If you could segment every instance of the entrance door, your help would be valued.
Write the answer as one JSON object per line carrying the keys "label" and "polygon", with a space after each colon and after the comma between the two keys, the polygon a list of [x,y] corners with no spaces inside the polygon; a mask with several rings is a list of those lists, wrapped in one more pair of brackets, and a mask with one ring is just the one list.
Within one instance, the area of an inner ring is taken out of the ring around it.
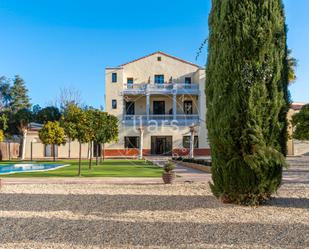
{"label": "entrance door", "polygon": [[154,155],[172,155],[172,136],[169,136],[165,137],[151,137],[151,153]]}
{"label": "entrance door", "polygon": [[160,115],[165,114],[165,101],[153,101],[153,114],[156,115]]}

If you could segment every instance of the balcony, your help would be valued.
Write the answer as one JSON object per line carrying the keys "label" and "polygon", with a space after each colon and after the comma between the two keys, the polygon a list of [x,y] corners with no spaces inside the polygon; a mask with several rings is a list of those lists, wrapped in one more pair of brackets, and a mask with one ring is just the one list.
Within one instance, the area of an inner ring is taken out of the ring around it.
{"label": "balcony", "polygon": [[148,84],[145,83],[141,84],[124,84],[123,94],[127,95],[150,94],[182,94],[199,95],[199,85],[197,84],[172,83],[158,84]]}
{"label": "balcony", "polygon": [[187,126],[195,124],[198,124],[200,121],[199,115],[195,114],[191,115],[183,115],[185,114],[177,115],[155,115],[149,114],[151,115],[124,115],[123,118],[123,123],[127,125],[132,125],[137,126],[144,125],[142,126],[153,125],[164,125],[168,126],[172,125],[181,126]]}

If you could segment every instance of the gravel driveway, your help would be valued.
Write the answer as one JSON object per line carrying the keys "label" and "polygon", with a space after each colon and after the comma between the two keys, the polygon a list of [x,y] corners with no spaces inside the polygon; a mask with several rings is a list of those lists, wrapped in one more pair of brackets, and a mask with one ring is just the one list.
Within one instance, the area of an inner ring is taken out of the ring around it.
{"label": "gravel driveway", "polygon": [[[132,248],[294,248],[309,248],[309,183],[302,177],[309,174],[309,167],[306,163],[299,168],[295,163],[291,169],[291,178],[285,173],[286,182],[279,191],[277,196],[266,206],[255,208],[221,204],[213,197],[207,184],[200,183],[188,184],[177,184],[172,186],[156,185],[121,185],[81,184],[71,185],[55,184],[45,185],[41,184],[13,185],[5,185],[2,189],[0,195],[0,248]],[[299,178],[295,177],[296,170],[302,171]]]}

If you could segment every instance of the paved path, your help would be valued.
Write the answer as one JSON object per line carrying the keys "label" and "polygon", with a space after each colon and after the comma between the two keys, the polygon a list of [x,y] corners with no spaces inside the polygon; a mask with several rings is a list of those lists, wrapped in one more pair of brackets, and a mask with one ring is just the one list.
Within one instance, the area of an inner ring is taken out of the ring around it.
{"label": "paved path", "polygon": [[285,170],[284,169],[283,178],[283,183],[288,184],[296,184],[294,183],[303,184],[308,184],[309,186],[309,156],[304,156],[302,157],[289,157],[288,156],[287,161],[289,164],[289,168]]}
{"label": "paved path", "polygon": [[[211,179],[211,174],[197,170],[185,167],[179,164],[176,164],[176,169],[173,171],[175,171],[177,176],[180,176],[175,180],[178,182],[209,182]],[[163,167],[166,162],[167,162],[168,158],[162,157],[149,157],[151,158],[146,158],[150,161],[151,161],[161,167]]]}

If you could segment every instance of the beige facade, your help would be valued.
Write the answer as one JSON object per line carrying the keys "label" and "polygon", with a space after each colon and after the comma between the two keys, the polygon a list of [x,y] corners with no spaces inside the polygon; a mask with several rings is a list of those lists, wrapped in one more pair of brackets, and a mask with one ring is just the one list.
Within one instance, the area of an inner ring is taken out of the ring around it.
{"label": "beige facade", "polygon": [[[33,127],[30,125],[28,130],[26,134],[25,149],[24,159],[29,160],[32,158],[33,160],[38,159],[44,159],[48,160],[53,158],[53,154],[51,146],[47,146],[41,143],[38,134],[39,126]],[[71,158],[75,159],[79,157],[79,143],[76,141],[69,142],[69,140],[65,145],[57,146],[56,151],[57,158],[63,158],[61,159]],[[89,151],[88,144],[82,144],[82,158],[89,158]]]}
{"label": "beige facade", "polygon": [[[206,109],[205,96],[205,70],[197,65],[188,62],[161,52],[157,52],[150,55],[128,63],[115,68],[107,68],[105,76],[105,104],[107,112],[118,117],[120,125],[119,142],[114,144],[110,144],[106,146],[106,156],[135,156],[142,151],[144,156],[152,154],[159,155],[163,154],[170,155],[189,155],[188,141],[188,137],[191,137],[191,150],[193,145],[193,134],[199,142],[195,142],[194,154],[201,156],[205,156],[209,155],[210,151],[207,139],[207,132],[205,122]],[[189,129],[194,125],[194,135]],[[140,126],[144,130],[141,137]],[[133,137],[133,145],[130,137]]]}
{"label": "beige facade", "polygon": [[309,142],[307,141],[301,141],[293,139],[293,128],[291,122],[293,115],[297,114],[305,104],[306,103],[293,102],[287,116],[289,123],[288,131],[289,137],[288,144],[287,142],[288,154],[290,156],[298,156],[306,154],[309,154]]}

